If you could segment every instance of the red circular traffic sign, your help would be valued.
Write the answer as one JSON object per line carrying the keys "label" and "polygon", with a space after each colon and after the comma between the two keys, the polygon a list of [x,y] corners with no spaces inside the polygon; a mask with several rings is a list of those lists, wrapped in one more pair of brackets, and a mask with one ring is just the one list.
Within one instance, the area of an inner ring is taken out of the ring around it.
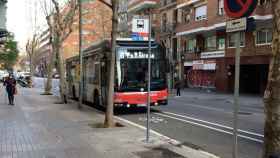
{"label": "red circular traffic sign", "polygon": [[257,4],[257,0],[224,0],[224,7],[227,15],[232,18],[236,18],[247,17],[251,15],[255,9]]}

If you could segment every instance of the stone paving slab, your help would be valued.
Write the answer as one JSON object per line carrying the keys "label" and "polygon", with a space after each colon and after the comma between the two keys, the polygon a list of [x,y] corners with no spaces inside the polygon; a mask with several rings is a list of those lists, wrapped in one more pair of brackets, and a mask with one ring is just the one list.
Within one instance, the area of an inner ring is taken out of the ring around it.
{"label": "stone paving slab", "polygon": [[174,155],[179,158],[214,158],[215,156],[186,147],[179,147],[172,144],[164,137],[156,135],[152,135],[152,143],[148,144],[143,141],[145,137],[145,131],[124,122],[120,122],[126,127],[112,128],[108,129],[100,128],[93,128],[88,124],[93,124],[102,123],[104,119],[104,114],[86,107],[82,111],[78,110],[75,103],[64,105],[54,103],[58,97],[50,96],[41,96],[38,89],[31,89],[19,88],[19,95],[16,96],[15,106],[9,106],[5,101],[5,94],[4,89],[0,86],[0,158],[146,158],[148,153],[153,153],[150,158],[167,158]]}

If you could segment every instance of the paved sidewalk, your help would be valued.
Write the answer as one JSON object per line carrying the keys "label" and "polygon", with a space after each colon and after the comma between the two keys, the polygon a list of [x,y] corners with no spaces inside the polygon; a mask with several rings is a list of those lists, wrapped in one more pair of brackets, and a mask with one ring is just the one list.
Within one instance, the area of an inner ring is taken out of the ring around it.
{"label": "paved sidewalk", "polygon": [[89,125],[102,123],[104,119],[104,115],[90,108],[84,107],[82,111],[77,110],[75,103],[65,105],[53,104],[58,99],[53,96],[43,96],[39,95],[40,89],[28,89],[20,88],[18,97],[16,95],[16,106],[10,106],[5,103],[5,96],[4,89],[0,86],[0,158],[215,158],[215,156],[202,151],[193,149],[179,144],[175,141],[167,138],[158,134],[152,134],[152,143],[148,144],[144,142],[145,131],[141,128],[133,126],[124,120],[117,120],[126,127],[113,128],[109,129],[99,128],[94,128]]}

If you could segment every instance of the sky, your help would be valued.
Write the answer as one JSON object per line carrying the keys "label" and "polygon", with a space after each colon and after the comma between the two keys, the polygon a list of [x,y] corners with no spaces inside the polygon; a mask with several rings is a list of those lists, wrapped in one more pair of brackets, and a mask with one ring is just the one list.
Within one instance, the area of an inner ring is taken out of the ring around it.
{"label": "sky", "polygon": [[[20,50],[23,51],[28,38],[32,37],[34,30],[39,30],[44,29],[45,25],[46,27],[44,15],[41,9],[40,3],[40,0],[8,0],[7,8],[7,27],[8,31],[13,32],[15,35],[16,41],[18,41]],[[35,21],[35,17],[36,17],[36,24]]]}

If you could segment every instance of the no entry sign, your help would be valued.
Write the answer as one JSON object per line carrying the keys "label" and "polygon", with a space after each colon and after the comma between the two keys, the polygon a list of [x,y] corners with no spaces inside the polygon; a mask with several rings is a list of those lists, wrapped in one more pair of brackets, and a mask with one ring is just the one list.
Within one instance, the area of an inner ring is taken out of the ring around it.
{"label": "no entry sign", "polygon": [[224,0],[224,7],[227,15],[232,18],[236,18],[247,17],[251,15],[255,9],[257,4],[257,0]]}

